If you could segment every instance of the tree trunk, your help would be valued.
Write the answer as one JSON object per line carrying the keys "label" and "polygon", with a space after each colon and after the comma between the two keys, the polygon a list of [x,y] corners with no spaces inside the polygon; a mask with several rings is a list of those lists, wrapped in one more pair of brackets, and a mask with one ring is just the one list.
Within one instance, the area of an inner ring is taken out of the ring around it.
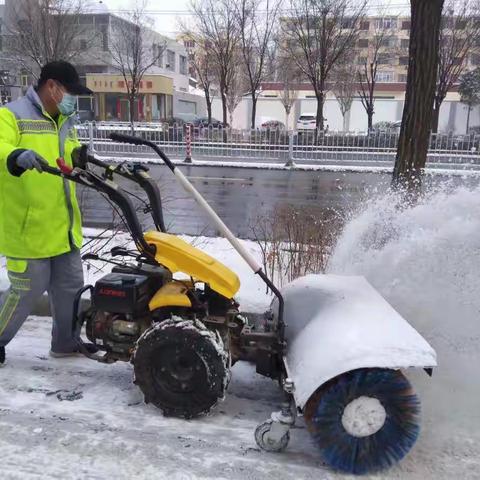
{"label": "tree trunk", "polygon": [[319,91],[316,95],[317,101],[316,122],[316,126],[318,131],[323,131],[324,129],[324,120],[323,116],[324,106],[324,100],[325,100],[323,91]]}
{"label": "tree trunk", "polygon": [[373,108],[369,108],[367,111],[368,123],[368,132],[374,131],[373,130],[373,118],[374,112]]}
{"label": "tree trunk", "polygon": [[254,130],[256,125],[256,116],[257,104],[257,100],[258,100],[254,92],[253,91],[251,96],[252,98],[252,103],[251,122],[251,129]]}
{"label": "tree trunk", "polygon": [[343,115],[343,132],[347,132],[348,130],[348,115],[349,111],[346,111]]}
{"label": "tree trunk", "polygon": [[467,116],[466,130],[466,134],[468,134],[469,128],[470,118],[470,114],[472,109],[471,105],[467,105],[468,109]]}
{"label": "tree trunk", "polygon": [[227,116],[227,102],[226,95],[224,94],[222,94],[222,118],[223,126],[226,127],[228,123]]}
{"label": "tree trunk", "polygon": [[225,83],[221,81],[220,84],[220,92],[222,104],[222,118],[223,126],[226,127],[228,122],[228,118],[227,115],[228,111],[227,106],[227,93],[225,87]]}
{"label": "tree trunk", "polygon": [[205,96],[206,106],[207,110],[208,124],[211,124],[212,116],[212,100],[208,91],[206,89],[204,92]]}
{"label": "tree trunk", "polygon": [[228,123],[227,118],[228,111],[227,106],[227,93],[225,89],[225,84],[221,82],[220,87],[220,91],[222,103],[222,119],[223,125],[222,132],[223,142],[226,143],[227,141],[227,127]]}
{"label": "tree trunk", "polygon": [[441,21],[441,16],[444,0],[411,0],[411,25],[409,49],[409,61],[404,109],[392,182],[394,186],[403,186],[411,193],[418,192],[421,186],[421,175],[426,163],[432,121],[438,62],[439,37]]}
{"label": "tree trunk", "polygon": [[288,131],[289,129],[289,112],[290,114],[289,110],[285,109],[285,130]]}
{"label": "tree trunk", "polygon": [[136,95],[133,91],[129,96],[129,116],[131,133],[133,134],[134,132],[135,110],[135,101]]}
{"label": "tree trunk", "polygon": [[434,106],[432,117],[432,124],[431,129],[432,133],[438,133],[439,122],[439,118],[441,102],[436,100],[435,99]]}

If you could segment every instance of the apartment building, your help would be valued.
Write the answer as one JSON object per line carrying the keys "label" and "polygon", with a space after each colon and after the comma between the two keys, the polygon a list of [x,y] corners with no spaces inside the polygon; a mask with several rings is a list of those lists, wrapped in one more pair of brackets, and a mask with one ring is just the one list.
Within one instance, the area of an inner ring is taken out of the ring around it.
{"label": "apartment building", "polygon": [[[403,109],[409,59],[408,53],[410,29],[410,18],[405,16],[371,16],[364,19],[359,25],[360,29],[354,52],[358,69],[373,58],[376,45],[379,45],[377,59],[378,63],[376,81],[374,122],[396,122],[401,120]],[[281,99],[284,86],[280,81],[265,82],[262,86],[257,107],[257,125],[269,120],[278,120],[286,124],[287,128],[295,128],[298,117],[303,113],[316,113],[316,98],[311,84],[304,79],[296,86],[294,94],[296,98],[291,113],[287,118]],[[456,84],[447,95],[441,107],[439,129],[445,131],[465,132],[467,109],[460,101]],[[332,91],[334,86],[329,84],[325,104],[324,115],[330,130],[342,130],[344,123],[336,98]],[[349,130],[365,130],[367,126],[367,117],[359,95],[355,95],[346,123]],[[238,128],[248,128],[251,111],[251,101],[246,96],[237,108],[234,117],[234,125]],[[449,41],[449,34],[462,35],[465,28],[458,19],[451,17],[444,20],[445,28],[443,32],[444,41]],[[480,66],[480,41],[465,58],[465,72]],[[480,109],[475,108],[471,116],[471,126],[480,125]],[[214,100],[214,115],[218,115],[220,109],[219,100]]]}

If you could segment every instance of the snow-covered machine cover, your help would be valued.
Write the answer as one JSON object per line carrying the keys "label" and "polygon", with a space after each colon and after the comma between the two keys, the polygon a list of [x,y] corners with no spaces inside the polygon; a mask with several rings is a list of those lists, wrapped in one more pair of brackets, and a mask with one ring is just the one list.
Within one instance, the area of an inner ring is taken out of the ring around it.
{"label": "snow-covered machine cover", "polygon": [[[436,353],[424,338],[372,287],[364,277],[356,276],[321,275],[310,275],[297,279],[282,289],[285,302],[284,318],[286,323],[287,356],[285,361],[289,377],[293,380],[295,386],[294,395],[297,407],[303,408],[310,396],[323,384],[337,375],[360,368],[372,368],[376,367],[397,369],[401,368],[418,367],[424,368],[436,366]],[[273,306],[277,310],[276,299]]]}

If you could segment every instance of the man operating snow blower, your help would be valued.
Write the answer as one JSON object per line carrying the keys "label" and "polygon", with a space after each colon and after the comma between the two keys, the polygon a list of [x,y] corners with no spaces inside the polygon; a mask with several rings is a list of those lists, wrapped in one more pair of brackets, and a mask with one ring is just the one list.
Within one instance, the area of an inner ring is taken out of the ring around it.
{"label": "man operating snow blower", "polygon": [[80,253],[82,242],[81,218],[73,184],[65,180],[48,175],[41,175],[43,162],[53,165],[59,157],[63,157],[66,163],[71,165],[80,145],[74,131],[74,117],[78,95],[91,95],[91,91],[80,83],[78,74],[71,64],[61,61],[47,63],[42,69],[37,86],[29,88],[25,96],[0,109],[0,254],[6,257],[10,289],[0,298],[0,364],[5,361],[5,347],[15,335],[30,313],[35,302],[44,292],[48,292],[53,319],[52,339],[50,354],[55,357],[69,356],[77,352],[77,340],[72,332],[73,301],[76,293],[83,285],[83,277]]}

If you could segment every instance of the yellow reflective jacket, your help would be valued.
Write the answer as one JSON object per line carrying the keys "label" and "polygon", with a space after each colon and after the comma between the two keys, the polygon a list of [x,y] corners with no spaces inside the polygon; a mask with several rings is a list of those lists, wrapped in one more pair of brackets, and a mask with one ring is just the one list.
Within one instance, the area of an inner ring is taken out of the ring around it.
{"label": "yellow reflective jacket", "polygon": [[34,151],[46,160],[52,166],[56,166],[56,160],[62,156],[68,165],[72,165],[71,151],[79,145],[74,128],[74,118],[60,115],[56,123],[44,109],[34,88],[30,87],[25,96],[0,109],[0,253],[8,257],[24,259],[46,258],[66,253],[75,247],[80,248],[82,244],[81,217],[76,197],[74,184],[59,177],[31,170],[17,178],[9,173],[7,162],[9,155],[17,149],[29,149]]}

